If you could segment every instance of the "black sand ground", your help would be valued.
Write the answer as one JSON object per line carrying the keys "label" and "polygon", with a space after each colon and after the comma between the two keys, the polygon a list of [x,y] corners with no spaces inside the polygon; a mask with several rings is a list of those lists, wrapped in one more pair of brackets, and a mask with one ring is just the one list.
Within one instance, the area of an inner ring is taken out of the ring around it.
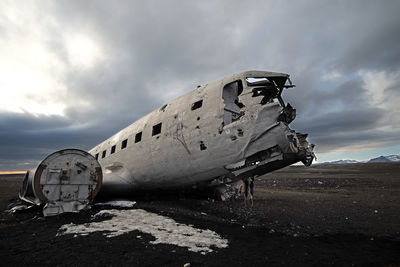
{"label": "black sand ground", "polygon": [[230,241],[229,247],[204,255],[189,251],[185,248],[169,245],[153,245],[148,242],[154,239],[151,235],[133,232],[112,238],[106,238],[100,233],[76,237],[72,235],[56,236],[59,226],[68,223],[83,223],[92,221],[90,216],[107,207],[96,206],[89,210],[76,214],[68,214],[47,218],[42,217],[40,208],[14,214],[4,212],[8,205],[17,201],[17,193],[22,180],[21,176],[0,176],[0,266],[28,265],[84,265],[183,266],[186,262],[193,266],[251,266],[282,265],[297,266],[302,265],[371,266],[400,266],[400,164],[350,164],[348,165],[321,165],[308,168],[294,166],[256,178],[256,198],[253,207],[245,206],[241,199],[223,202],[201,199],[166,198],[149,200],[139,200],[136,207],[170,217],[181,223],[191,224],[198,228],[211,229]]}

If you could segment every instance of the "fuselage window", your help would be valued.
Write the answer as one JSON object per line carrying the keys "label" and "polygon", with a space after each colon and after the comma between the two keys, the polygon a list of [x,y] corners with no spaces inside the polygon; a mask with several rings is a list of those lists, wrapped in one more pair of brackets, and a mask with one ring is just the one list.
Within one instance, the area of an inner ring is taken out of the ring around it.
{"label": "fuselage window", "polygon": [[106,155],[106,151],[105,149],[102,153],[102,157],[103,159]]}
{"label": "fuselage window", "polygon": [[160,123],[155,125],[154,124],[152,131],[152,136],[154,136],[161,133],[162,123]]}
{"label": "fuselage window", "polygon": [[95,159],[98,160],[99,154],[98,152],[95,156]]}
{"label": "fuselage window", "polygon": [[123,149],[127,147],[127,145],[128,139],[126,139],[122,141],[121,145],[121,149]]}
{"label": "fuselage window", "polygon": [[200,100],[196,102],[191,105],[191,110],[195,110],[201,108],[202,106],[203,100]]}
{"label": "fuselage window", "polygon": [[135,143],[137,143],[141,141],[142,137],[142,132],[140,132],[136,134],[135,137]]}
{"label": "fuselage window", "polygon": [[116,147],[116,145],[113,145],[111,148],[111,154],[115,153]]}

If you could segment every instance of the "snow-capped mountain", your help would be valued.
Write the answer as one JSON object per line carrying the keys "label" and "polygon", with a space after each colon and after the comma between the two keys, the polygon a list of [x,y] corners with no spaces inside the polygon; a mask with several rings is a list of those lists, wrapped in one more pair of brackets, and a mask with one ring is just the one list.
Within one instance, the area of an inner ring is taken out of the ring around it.
{"label": "snow-capped mountain", "polygon": [[345,164],[356,163],[360,163],[359,161],[353,160],[336,160],[338,161],[324,162],[320,164]]}
{"label": "snow-capped mountain", "polygon": [[397,162],[399,162],[400,160],[400,155],[392,155],[388,156],[385,156],[392,161]]}
{"label": "snow-capped mountain", "polygon": [[385,163],[396,162],[400,162],[400,155],[390,155],[386,156],[382,156],[365,161],[349,160],[350,159],[344,160],[339,160],[327,162],[319,163],[320,164],[342,164],[361,163]]}
{"label": "snow-capped mountain", "polygon": [[382,156],[375,158],[369,160],[368,163],[372,163],[387,162],[400,162],[400,155],[390,155],[388,156]]}

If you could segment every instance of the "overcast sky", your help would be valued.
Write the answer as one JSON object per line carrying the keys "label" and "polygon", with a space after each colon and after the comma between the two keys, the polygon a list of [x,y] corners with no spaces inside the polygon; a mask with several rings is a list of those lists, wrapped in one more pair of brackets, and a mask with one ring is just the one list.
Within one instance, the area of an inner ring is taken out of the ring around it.
{"label": "overcast sky", "polygon": [[45,1],[1,0],[0,8],[0,170],[21,170],[33,167],[47,155],[59,149],[73,147],[87,150],[154,109],[193,89],[197,86],[240,71],[255,69],[289,73],[297,87],[286,91],[284,97],[298,110],[298,117],[292,124],[293,128],[310,134],[309,138],[315,145],[320,161],[348,158],[365,159],[383,154],[400,154],[400,15],[400,1],[160,1]]}

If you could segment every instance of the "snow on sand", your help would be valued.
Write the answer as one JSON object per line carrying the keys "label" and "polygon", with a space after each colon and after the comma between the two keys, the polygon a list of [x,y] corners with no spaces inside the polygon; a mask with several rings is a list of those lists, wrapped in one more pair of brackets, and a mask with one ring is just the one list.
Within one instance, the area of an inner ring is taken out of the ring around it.
{"label": "snow on sand", "polygon": [[123,210],[113,210],[103,210],[94,215],[94,218],[113,216],[112,218],[99,222],[93,222],[77,225],[72,223],[61,226],[57,236],[68,234],[86,235],[90,233],[101,231],[107,237],[114,237],[136,230],[153,235],[156,240],[150,242],[154,244],[162,243],[176,245],[182,247],[187,247],[189,251],[204,253],[212,252],[211,246],[218,248],[224,248],[228,247],[228,240],[224,239],[216,233],[210,230],[199,229],[192,226],[178,223],[170,218],[151,213],[141,209]]}

